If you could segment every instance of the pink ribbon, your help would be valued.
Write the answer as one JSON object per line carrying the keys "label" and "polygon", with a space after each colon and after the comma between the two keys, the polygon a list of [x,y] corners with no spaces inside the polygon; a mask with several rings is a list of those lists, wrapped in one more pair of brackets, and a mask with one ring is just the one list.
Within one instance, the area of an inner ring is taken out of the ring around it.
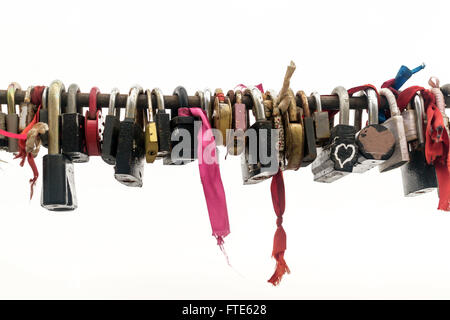
{"label": "pink ribbon", "polygon": [[223,238],[227,236],[230,232],[225,193],[221,178],[219,166],[216,153],[216,146],[211,127],[205,112],[200,108],[195,108],[178,108],[178,116],[192,116],[200,118],[202,122],[201,130],[199,130],[197,137],[198,144],[197,151],[200,176],[206,201],[213,234],[223,252]]}

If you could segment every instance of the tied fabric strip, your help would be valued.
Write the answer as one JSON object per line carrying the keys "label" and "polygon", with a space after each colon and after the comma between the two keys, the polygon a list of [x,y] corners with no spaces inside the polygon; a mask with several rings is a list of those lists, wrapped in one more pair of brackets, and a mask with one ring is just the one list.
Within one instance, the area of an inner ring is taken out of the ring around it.
{"label": "tied fabric strip", "polygon": [[224,242],[223,238],[227,236],[230,232],[228,215],[225,192],[221,178],[219,166],[216,153],[216,146],[213,133],[205,112],[200,108],[178,108],[178,116],[193,116],[201,119],[202,125],[197,135],[198,143],[197,151],[200,176],[208,209],[209,217],[213,233],[221,250],[225,253],[223,246]]}
{"label": "tied fabric strip", "polygon": [[436,174],[439,186],[439,203],[438,210],[450,211],[450,164],[448,160],[449,156],[449,137],[446,131],[442,115],[436,104],[435,96],[431,91],[419,86],[414,86],[406,89],[399,94],[397,101],[398,106],[400,110],[404,110],[409,102],[419,90],[424,98],[427,119],[427,123],[425,139],[425,156],[428,164],[433,164],[436,170]]}

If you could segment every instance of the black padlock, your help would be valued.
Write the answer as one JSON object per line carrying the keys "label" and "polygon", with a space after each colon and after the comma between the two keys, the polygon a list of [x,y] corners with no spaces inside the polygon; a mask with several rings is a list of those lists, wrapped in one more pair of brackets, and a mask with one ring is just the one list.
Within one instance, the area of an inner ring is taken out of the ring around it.
{"label": "black padlock", "polygon": [[186,89],[179,85],[172,94],[178,96],[178,106],[171,109],[171,113],[172,117],[170,122],[171,132],[171,154],[165,158],[163,163],[166,165],[182,165],[194,161],[197,157],[196,147],[197,143],[194,126],[195,120],[194,116],[178,116],[178,108],[188,108],[188,95]]}
{"label": "black padlock", "polygon": [[[129,95],[127,99],[125,118],[120,124],[119,134],[116,158],[115,171],[115,178],[123,184],[132,187],[142,187],[143,181],[144,162],[145,152],[144,132],[143,130],[142,123],[136,123],[137,114],[136,110],[137,106],[138,96],[143,93],[143,88],[137,85],[131,88]],[[142,111],[138,113],[142,115]]]}
{"label": "black padlock", "polygon": [[[47,104],[48,92],[48,87],[45,87],[45,88],[42,93],[42,102],[41,107],[39,113],[39,122],[42,122],[48,124],[48,108]],[[41,141],[42,146],[48,148],[48,136],[49,134],[47,130],[45,133],[40,135]]]}
{"label": "black padlock", "polygon": [[170,155],[170,140],[171,136],[170,125],[170,115],[165,111],[164,102],[164,98],[162,92],[159,88],[152,89],[152,94],[156,96],[157,106],[156,112],[154,115],[154,119],[156,124],[158,139],[158,152],[157,159],[165,158]]}
{"label": "black padlock", "polygon": [[90,161],[86,150],[85,129],[85,119],[81,112],[81,107],[77,109],[76,95],[80,90],[78,84],[71,84],[68,89],[67,105],[65,111],[61,116],[61,143],[62,153],[68,157],[73,163],[81,163]]}
{"label": "black padlock", "polygon": [[60,124],[59,119],[61,103],[61,95],[65,90],[64,86],[61,81],[55,80],[50,86],[48,96],[48,113],[49,137],[48,154],[43,157],[43,183],[41,199],[41,206],[49,210],[58,211],[62,211],[73,210],[77,208],[77,203],[74,180],[73,164],[64,154],[60,153],[59,132],[59,128]]}
{"label": "black padlock", "polygon": [[311,117],[309,106],[308,99],[304,91],[301,90],[297,92],[297,96],[301,98],[302,102],[302,108],[304,135],[305,135],[304,144],[304,153],[301,165],[301,167],[305,167],[311,164],[315,160],[317,155],[315,130],[314,121],[313,117]]}
{"label": "black padlock", "polygon": [[110,165],[114,165],[116,162],[117,147],[118,143],[120,126],[120,108],[115,108],[116,96],[120,93],[118,88],[114,88],[110,94],[108,113],[105,118],[105,123],[103,133],[102,157],[103,161]]}

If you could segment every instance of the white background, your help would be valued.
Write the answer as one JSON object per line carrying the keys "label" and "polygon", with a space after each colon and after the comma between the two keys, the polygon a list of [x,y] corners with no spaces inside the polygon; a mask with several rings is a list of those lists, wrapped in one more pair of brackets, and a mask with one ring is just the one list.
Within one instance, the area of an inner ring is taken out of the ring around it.
{"label": "white background", "polygon": [[[225,159],[221,148],[221,169],[228,205],[231,233],[226,239],[226,248],[233,268],[229,267],[213,239],[196,163],[178,167],[155,164],[146,166],[143,189],[128,188],[115,181],[112,168],[95,157],[89,163],[74,165],[79,206],[75,212],[55,213],[40,208],[41,177],[38,182],[35,197],[29,202],[30,167],[21,168],[9,153],[1,153],[0,158],[7,161],[0,169],[0,298],[136,298],[140,299],[223,298],[227,299],[286,298],[450,298],[450,215],[436,210],[438,201],[436,192],[415,198],[404,198],[400,170],[382,174],[375,169],[363,175],[353,175],[329,185],[314,183],[310,168],[285,173],[287,203],[284,224],[288,238],[287,263],[292,271],[276,289],[266,282],[274,270],[275,262],[271,257],[275,220],[269,189],[270,181],[250,186],[242,186],[239,156]],[[25,87],[29,85],[46,85],[58,78],[68,86],[75,81],[86,93],[94,85],[106,93],[116,86],[124,93],[136,82],[146,88],[160,87],[167,95],[178,85],[184,85],[190,94],[203,87],[230,89],[239,83],[252,84],[263,83],[265,88],[280,89],[285,70],[291,58],[298,66],[292,80],[292,88],[329,94],[336,85],[351,87],[367,83],[378,85],[394,76],[401,64],[414,67],[425,61],[428,66],[408,83],[425,86],[430,75],[439,76],[444,84],[450,80],[448,50],[448,1],[380,1],[364,3],[360,1],[168,1],[127,1],[4,1],[1,5],[0,33],[2,41],[0,79],[2,90],[13,80]],[[44,148],[36,161],[41,171]]]}

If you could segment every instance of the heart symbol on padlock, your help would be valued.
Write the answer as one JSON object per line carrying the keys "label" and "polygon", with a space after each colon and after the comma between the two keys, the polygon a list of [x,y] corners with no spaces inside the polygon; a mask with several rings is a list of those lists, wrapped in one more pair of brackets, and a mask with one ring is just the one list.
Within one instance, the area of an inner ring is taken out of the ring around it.
{"label": "heart symbol on padlock", "polygon": [[[342,143],[338,145],[335,149],[334,156],[337,160],[339,163],[340,168],[343,168],[346,163],[352,161],[355,155],[356,151],[356,149],[354,145],[350,145]],[[344,161],[340,160],[344,158]]]}

